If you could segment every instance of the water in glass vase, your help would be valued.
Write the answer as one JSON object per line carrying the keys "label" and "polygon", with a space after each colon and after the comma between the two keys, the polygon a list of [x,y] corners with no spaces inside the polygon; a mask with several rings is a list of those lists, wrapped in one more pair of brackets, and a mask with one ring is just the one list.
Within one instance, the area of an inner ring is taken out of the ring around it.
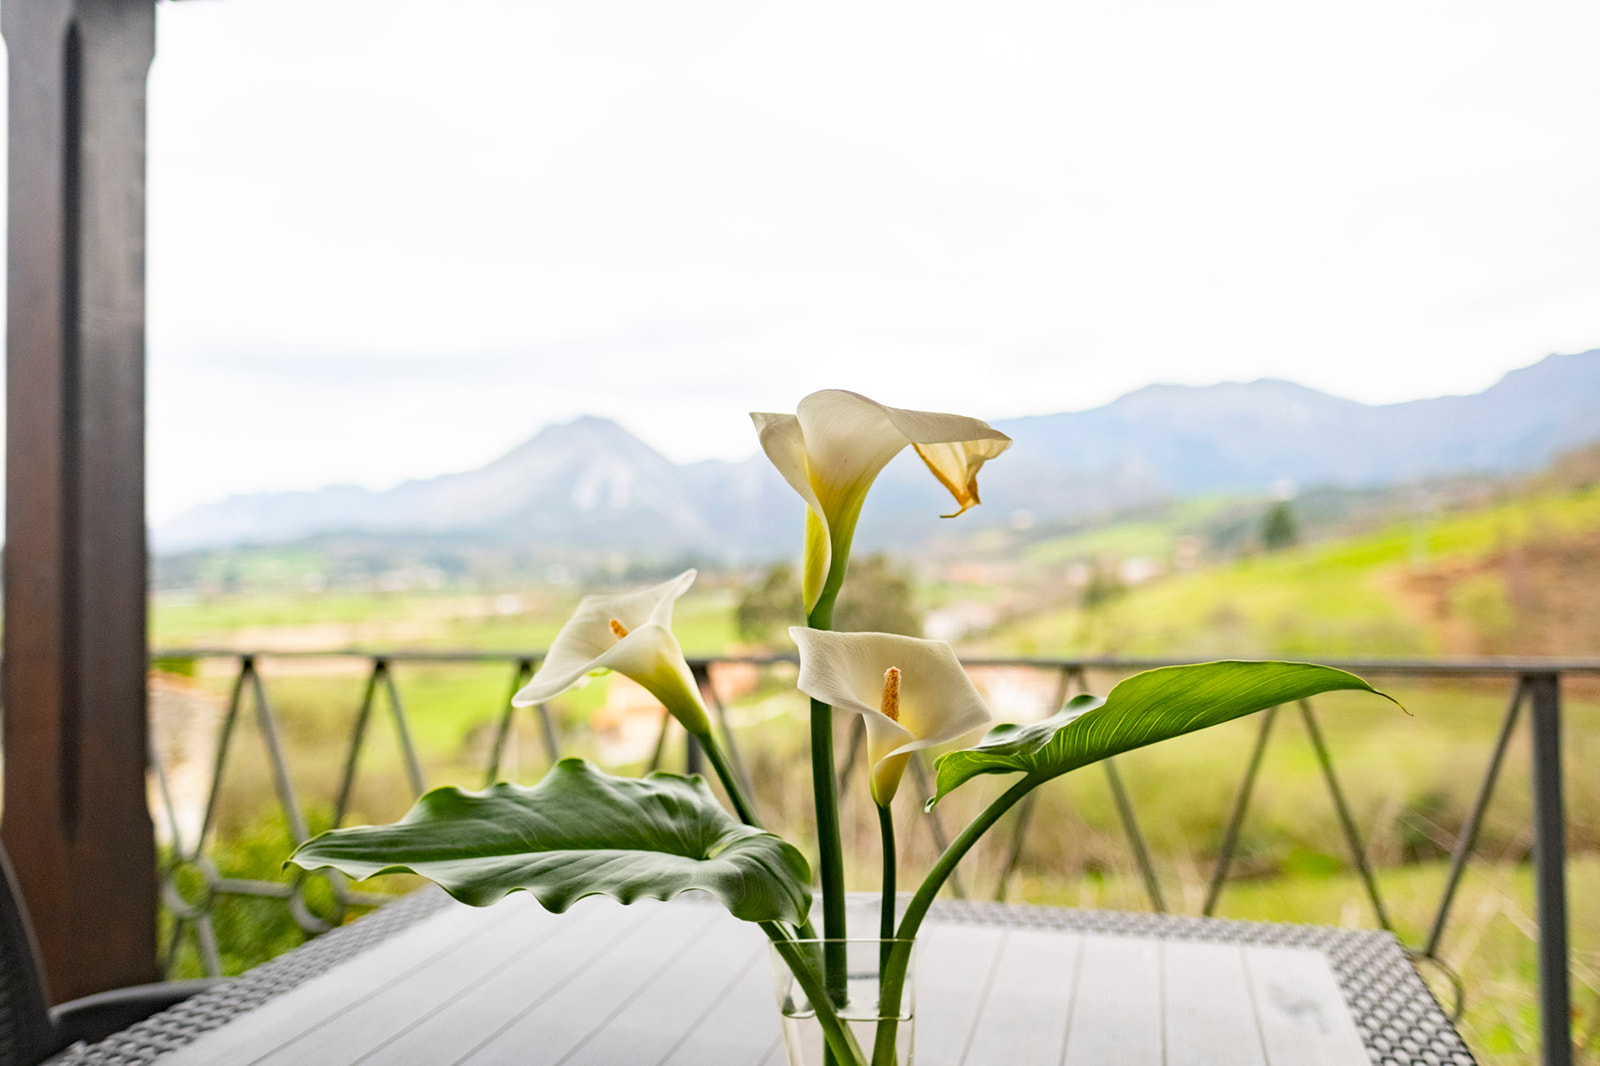
{"label": "water in glass vase", "polygon": [[[873,939],[844,941],[847,978],[843,1005],[835,1008],[835,1013],[854,1037],[864,1062],[874,1062],[874,1044],[885,1018],[893,1018],[894,1066],[912,1066],[914,1043],[914,957],[907,967],[897,1009],[880,1008],[880,967],[887,954],[885,941]],[[824,1028],[810,999],[780,954],[773,952],[775,982],[788,1066],[825,1066]],[[801,941],[796,944],[807,957],[819,965],[826,941]]]}

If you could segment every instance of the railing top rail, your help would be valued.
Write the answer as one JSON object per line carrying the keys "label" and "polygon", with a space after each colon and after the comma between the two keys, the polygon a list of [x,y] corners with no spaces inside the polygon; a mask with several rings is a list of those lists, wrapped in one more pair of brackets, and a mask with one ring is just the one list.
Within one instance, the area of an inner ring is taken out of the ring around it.
{"label": "railing top rail", "polygon": [[[1490,657],[1466,659],[1407,660],[1403,659],[1319,659],[1323,664],[1360,673],[1379,675],[1448,676],[1498,676],[1540,674],[1600,674],[1600,658]],[[216,658],[359,658],[371,661],[463,663],[538,661],[544,655],[543,649],[492,651],[456,649],[360,649],[286,650],[197,647],[152,649],[151,659]],[[967,666],[984,667],[1019,666],[1046,669],[1079,669],[1129,672],[1201,660],[1191,657],[1142,658],[962,656]],[[700,654],[686,656],[691,666],[719,663],[762,665],[797,661],[792,654]]]}

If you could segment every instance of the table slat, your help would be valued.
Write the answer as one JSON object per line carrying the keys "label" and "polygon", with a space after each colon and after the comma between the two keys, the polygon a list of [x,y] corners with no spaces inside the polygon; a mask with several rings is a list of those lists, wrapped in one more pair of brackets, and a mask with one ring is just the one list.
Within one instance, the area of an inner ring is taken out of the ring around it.
{"label": "table slat", "polygon": [[[708,910],[711,922],[688,948],[653,978],[641,993],[555,1066],[613,1066],[620,1063],[651,1063],[663,1049],[685,1039],[714,1005],[714,998],[723,992],[730,979],[746,975],[753,960],[765,960],[768,941],[758,928],[719,910]],[[769,1019],[769,1036],[758,1053],[762,1052],[778,1034],[770,995],[760,1012]],[[730,1066],[746,1066],[754,1057],[747,1053],[743,1057],[719,1058]],[[642,965],[649,968],[654,960],[640,959]],[[719,1059],[700,1059],[701,1063],[717,1063]]]}
{"label": "table slat", "polygon": [[1162,944],[1162,955],[1166,1066],[1266,1066],[1241,951],[1238,946],[1180,941]]}
{"label": "table slat", "polygon": [[530,948],[526,945],[513,965],[497,973],[487,974],[465,995],[449,1001],[420,1018],[390,1021],[393,1038],[352,1062],[351,1066],[444,1066],[460,1060],[543,999],[553,997],[643,924],[648,915],[646,908],[622,909],[600,898],[581,902],[566,914],[556,916],[557,932]]}
{"label": "table slat", "polygon": [[928,925],[921,931],[916,949],[915,1000],[915,1060],[918,1066],[959,1066],[982,1005],[982,994],[1003,940],[996,928],[973,925]]}
{"label": "table slat", "polygon": [[1084,938],[1063,1066],[1163,1066],[1163,1019],[1160,997],[1152,992],[1161,986],[1160,943],[1154,939],[1089,935]]}
{"label": "table slat", "polygon": [[391,984],[422,968],[475,935],[488,935],[494,926],[511,919],[519,908],[485,912],[465,907],[452,907],[399,936],[380,943],[355,958],[207,1034],[163,1059],[162,1066],[210,1066],[251,1063],[304,1031],[324,1025],[366,1000],[380,999]]}
{"label": "table slat", "polygon": [[669,1050],[658,1066],[711,1066],[724,1063],[733,1066],[774,1063],[781,1066],[783,1055],[771,965],[764,949],[718,990],[710,1010],[701,1016],[687,1036],[677,1047]]}
{"label": "table slat", "polygon": [[[505,1014],[514,1020],[495,1036],[450,1066],[528,1066],[529,1062],[556,1063],[629,1006],[648,983],[694,943],[723,914],[709,907],[635,903],[648,917],[627,935],[614,941],[590,965],[548,997],[521,1012]],[[435,1061],[415,1060],[415,1066],[445,1066]]]}
{"label": "table slat", "polygon": [[1079,934],[1055,930],[1015,929],[1006,931],[996,972],[963,1062],[967,1066],[1014,1066],[1037,1063],[1059,1063],[1063,1052],[1078,957],[1084,939]]}
{"label": "table slat", "polygon": [[1324,955],[1314,950],[1255,946],[1244,948],[1244,959],[1250,980],[1261,1034],[1268,1061],[1276,1066],[1367,1066],[1369,1058]]}
{"label": "table slat", "polygon": [[[321,1025],[298,1035],[254,1062],[251,1066],[346,1066],[387,1043],[400,1039],[408,1029],[461,995],[470,994],[478,984],[561,930],[561,917],[550,914],[523,893],[478,912],[477,927],[454,948],[396,980],[379,996],[364,1000]],[[514,912],[509,921],[493,912],[501,907]]]}

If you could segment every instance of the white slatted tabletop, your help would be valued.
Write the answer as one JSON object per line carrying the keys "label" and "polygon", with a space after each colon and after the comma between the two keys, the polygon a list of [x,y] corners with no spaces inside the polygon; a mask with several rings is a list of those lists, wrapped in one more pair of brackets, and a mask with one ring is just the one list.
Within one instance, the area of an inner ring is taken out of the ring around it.
{"label": "white slatted tabletop", "polygon": [[[156,1060],[162,1066],[542,1066],[768,1066],[783,1062],[766,942],[760,931],[703,902],[619,904],[599,899],[585,900],[564,916],[547,913],[519,892],[488,910],[451,905]],[[1080,1066],[1366,1066],[1370,1061],[1325,955],[1314,948],[1205,942],[935,920],[923,928],[917,979],[917,1066]]]}

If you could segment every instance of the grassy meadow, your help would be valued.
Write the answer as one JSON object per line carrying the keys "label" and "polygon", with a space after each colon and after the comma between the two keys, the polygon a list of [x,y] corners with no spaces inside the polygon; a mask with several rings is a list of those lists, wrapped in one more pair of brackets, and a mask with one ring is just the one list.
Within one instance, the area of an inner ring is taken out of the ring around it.
{"label": "grassy meadow", "polygon": [[[1216,506],[1199,503],[1082,531],[985,531],[974,551],[987,570],[918,573],[924,608],[976,602],[991,620],[956,642],[968,655],[1349,658],[1521,655],[1597,656],[1600,635],[1600,487],[1540,485],[1422,514],[1386,514],[1271,552],[1190,550]],[[1318,699],[1315,708],[1396,933],[1420,945],[1439,899],[1451,848],[1484,768],[1510,692],[1509,681],[1420,680],[1373,675],[1407,709],[1345,693]],[[572,586],[504,590],[296,591],[275,580],[270,560],[255,590],[156,596],[151,643],[157,648],[537,651],[547,643],[580,593]],[[1443,961],[1467,987],[1462,1029],[1485,1064],[1528,1062],[1537,1046],[1526,729],[1515,738],[1442,946]],[[1375,918],[1344,842],[1324,777],[1297,713],[1278,713],[1218,914],[1266,920],[1373,926]],[[1263,720],[1257,716],[1119,759],[1169,909],[1199,913],[1238,786]],[[1042,789],[1006,899],[1139,910],[1150,906],[1102,771],[1093,767]],[[1582,1062],[1600,1063],[1600,820],[1600,677],[1566,682],[1565,748],[1575,1032]],[[315,826],[329,821],[367,668],[362,659],[264,657],[260,668],[283,738],[297,798]],[[396,663],[394,678],[430,784],[481,785],[493,733],[513,679],[510,663]],[[762,811],[784,835],[809,840],[804,707],[792,691],[793,667],[778,665],[755,674],[730,668],[715,675]],[[245,718],[233,740],[213,852],[223,874],[270,876],[290,846],[255,723]],[[566,754],[589,755],[620,771],[640,769],[651,750],[657,718],[607,677],[551,704]],[[704,575],[675,613],[678,638],[690,655],[741,650],[734,611],[752,575]],[[380,700],[353,789],[352,820],[391,820],[410,804],[386,703]],[[279,901],[222,901],[215,917],[228,968],[238,970],[299,938]],[[165,683],[197,706],[190,736],[203,735],[225,701],[237,661],[207,658],[178,663]],[[877,827],[858,770],[843,807],[853,889],[876,886]],[[1011,670],[976,677],[1002,716],[1027,717],[1045,709],[1055,682]],[[933,858],[935,830],[908,781],[897,804],[905,882]],[[515,718],[503,776],[531,783],[548,765],[535,719],[527,711]],[[1011,815],[960,871],[969,895],[996,894]],[[996,782],[976,781],[941,805],[936,817],[951,836],[996,791]],[[1142,574],[1087,597],[1084,570]],[[1091,673],[1090,688],[1103,693],[1116,679]],[[682,748],[674,736],[666,762],[681,766]],[[198,956],[185,947],[180,968],[194,970]]]}

